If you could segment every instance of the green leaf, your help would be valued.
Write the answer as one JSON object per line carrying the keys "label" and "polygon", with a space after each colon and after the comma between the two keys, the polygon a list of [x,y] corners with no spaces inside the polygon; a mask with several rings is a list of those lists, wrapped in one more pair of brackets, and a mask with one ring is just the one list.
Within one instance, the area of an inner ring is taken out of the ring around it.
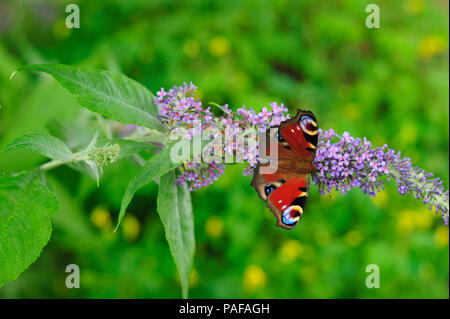
{"label": "green leaf", "polygon": [[[176,144],[165,146],[161,151],[161,152],[152,157],[137,173],[130,181],[122,199],[120,213],[115,231],[122,220],[126,210],[130,202],[136,191],[148,184],[155,179],[180,166],[182,162],[188,159],[190,154],[186,154],[186,157],[181,157],[174,161],[171,157],[171,150]],[[189,143],[189,141],[183,141],[181,142]]]}
{"label": "green leaf", "polygon": [[173,257],[179,273],[181,281],[183,298],[187,298],[188,294],[188,287],[189,279],[192,267],[195,250],[194,225],[191,200],[190,193],[186,186],[182,187],[175,184],[176,176],[173,170],[160,177],[159,191],[157,201],[157,210],[165,229],[166,238],[169,244],[170,250]]}
{"label": "green leaf", "polygon": [[42,172],[38,170],[17,175],[10,175],[8,174],[0,175],[0,287],[7,282],[13,281],[37,259],[50,237],[52,229],[50,218],[58,208],[58,200],[52,191],[48,188]]}
{"label": "green leaf", "polygon": [[28,134],[15,139],[10,143],[4,147],[0,154],[6,152],[16,150],[26,150],[38,153],[45,156],[55,160],[64,161],[70,161],[73,154],[64,142],[57,138],[49,135],[37,134]]}
{"label": "green leaf", "polygon": [[45,72],[51,75],[63,86],[70,92],[75,95],[80,105],[90,110],[98,113],[104,116],[126,124],[135,124],[162,131],[166,129],[157,117],[158,112],[153,102],[153,94],[141,84],[123,75],[106,71],[86,68],[77,68],[65,65],[57,64],[38,64],[25,66],[18,70],[24,69]]}

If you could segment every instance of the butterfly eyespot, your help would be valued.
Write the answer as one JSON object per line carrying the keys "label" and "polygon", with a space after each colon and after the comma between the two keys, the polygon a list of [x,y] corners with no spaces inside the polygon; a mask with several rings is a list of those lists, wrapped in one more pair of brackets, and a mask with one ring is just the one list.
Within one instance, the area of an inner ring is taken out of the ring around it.
{"label": "butterfly eyespot", "polygon": [[279,142],[285,142],[285,140],[281,134],[279,130],[277,133],[277,138]]}
{"label": "butterfly eyespot", "polygon": [[299,123],[303,131],[306,132],[311,135],[314,134],[316,134],[317,128],[317,124],[313,118],[311,116],[307,115],[302,115],[299,121]]}
{"label": "butterfly eyespot", "polygon": [[302,212],[302,208],[299,206],[294,205],[296,206],[291,206],[286,209],[283,213],[282,217],[282,221],[285,225],[290,226],[297,224],[300,219]]}
{"label": "butterfly eyespot", "polygon": [[264,191],[267,197],[273,190],[277,189],[276,188],[275,186],[271,184],[267,184],[264,189]]}

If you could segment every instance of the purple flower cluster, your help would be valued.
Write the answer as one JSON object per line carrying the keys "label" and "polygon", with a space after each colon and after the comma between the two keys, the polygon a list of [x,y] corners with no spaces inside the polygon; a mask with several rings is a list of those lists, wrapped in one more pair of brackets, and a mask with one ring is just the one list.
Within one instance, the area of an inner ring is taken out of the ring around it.
{"label": "purple flower cluster", "polygon": [[[176,86],[167,91],[162,88],[155,98],[155,104],[158,108],[160,117],[163,123],[170,128],[173,133],[181,132],[185,138],[191,139],[198,134],[206,132],[212,132],[210,138],[214,140],[224,138],[224,143],[220,145],[219,150],[221,158],[226,155],[234,156],[238,153],[242,153],[243,160],[247,161],[249,165],[243,174],[251,174],[257,163],[257,143],[250,143],[243,146],[238,143],[235,137],[243,134],[250,128],[260,132],[265,131],[268,127],[278,125],[283,121],[288,118],[287,109],[283,104],[279,105],[275,102],[270,104],[271,110],[264,107],[258,114],[254,110],[241,107],[235,113],[226,105],[215,105],[224,113],[217,118],[211,111],[209,107],[203,108],[201,101],[193,97],[197,89],[192,83],[188,84],[185,83],[181,86]],[[177,183],[181,185],[188,183],[191,191],[209,185],[223,173],[224,167],[222,161],[217,160],[207,164],[197,158],[193,158],[184,164],[182,170],[182,175],[178,177]],[[198,123],[202,124],[198,130]],[[218,146],[212,144],[211,148]]]}
{"label": "purple flower cluster", "polygon": [[210,110],[210,107],[204,109],[200,100],[194,97],[197,87],[191,83],[189,84],[185,83],[181,86],[175,86],[166,92],[163,87],[157,92],[157,96],[155,98],[155,104],[158,108],[159,113],[158,116],[164,124],[171,129],[188,128],[192,127],[193,123],[200,120],[205,125],[210,125],[213,121],[213,114]]}
{"label": "purple flower cluster", "polygon": [[282,102],[279,106],[276,102],[270,103],[271,110],[269,110],[264,106],[261,111],[257,113],[252,109],[246,109],[244,106],[238,109],[236,113],[241,119],[242,125],[246,127],[250,127],[252,126],[257,128],[261,131],[265,131],[267,128],[278,125],[283,121],[289,118],[288,110]]}
{"label": "purple flower cluster", "polygon": [[[396,152],[385,145],[381,147],[373,147],[367,139],[353,138],[346,132],[341,135],[336,134],[332,129],[325,131],[319,130],[319,138],[315,162],[316,172],[312,174],[313,181],[319,188],[321,194],[330,193],[333,189],[346,193],[353,188],[359,188],[370,196],[375,196],[391,179],[395,180],[400,194],[412,194],[437,213],[441,212],[445,223],[448,224],[449,206],[449,192],[444,188],[442,180],[412,165],[410,159],[401,157],[400,152]],[[176,181],[181,185],[188,184],[190,191],[212,184],[224,171],[223,157],[228,156],[235,156],[240,152],[249,166],[244,170],[244,175],[252,174],[258,160],[258,143],[238,144],[233,137],[245,134],[246,130],[252,129],[257,132],[263,132],[289,118],[288,110],[283,104],[271,103],[270,108],[264,107],[259,113],[250,108],[240,107],[235,113],[226,105],[214,105],[223,112],[221,116],[215,116],[209,107],[204,108],[199,100],[193,97],[197,89],[192,83],[176,86],[168,91],[161,89],[155,98],[161,120],[173,132],[181,131],[183,137],[191,139],[198,134],[212,132],[210,137],[214,140],[219,137],[221,145],[213,144],[209,146],[211,151],[217,147],[220,159],[207,163],[201,160],[201,155],[195,156],[181,166],[182,173]],[[233,138],[226,137],[231,133]],[[201,123],[200,129],[196,124]]]}
{"label": "purple flower cluster", "polygon": [[434,210],[437,215],[440,211],[444,222],[448,227],[449,217],[449,191],[445,189],[443,182],[439,177],[433,178],[433,173],[424,172],[426,171],[416,166],[411,171],[411,177],[408,184],[407,193],[412,192],[416,199],[420,199],[424,204],[428,205],[430,210]]}
{"label": "purple flower cluster", "polygon": [[[200,123],[205,128],[214,124],[213,115],[209,107],[204,109],[201,101],[194,97],[197,87],[191,83],[189,84],[185,83],[181,86],[175,86],[168,91],[163,88],[157,92],[157,97],[155,97],[155,104],[158,108],[159,113],[158,116],[164,124],[174,132],[183,132],[184,138],[192,139],[194,135],[201,134],[201,131],[196,131],[194,127],[194,123]],[[189,184],[190,191],[209,185],[221,175],[223,174],[224,169],[224,165],[214,162],[208,164],[199,162],[187,161],[181,167],[182,173],[177,179],[177,184],[182,185]]]}
{"label": "purple flower cluster", "polygon": [[397,183],[399,194],[406,194],[413,193],[416,198],[421,200],[437,213],[441,212],[446,225],[448,224],[449,202],[449,192],[444,189],[443,182],[438,178],[432,179],[432,174],[413,166],[409,158],[402,158],[400,152],[396,152],[385,145],[381,147],[373,147],[369,141],[351,137],[347,132],[341,135],[336,134],[332,129],[325,131],[319,130],[319,141],[315,161],[315,166],[318,171],[312,175],[313,181],[319,188],[321,194],[329,193],[334,189],[346,193],[351,189],[357,187],[370,196],[375,196],[377,192],[384,188],[384,183],[394,179]]}
{"label": "purple flower cluster", "polygon": [[[288,110],[282,102],[279,106],[276,102],[270,103],[271,110],[269,110],[265,107],[257,114],[253,109],[246,109],[244,106],[238,109],[235,113],[231,113],[235,118],[239,118],[239,127],[244,129],[253,128],[259,132],[265,132],[270,127],[277,126],[283,121],[289,118]],[[256,142],[252,145],[249,145],[244,151],[244,160],[248,162],[248,166],[244,171],[244,175],[251,175],[257,164],[258,158],[258,146]],[[234,147],[234,152],[238,151],[236,144]]]}
{"label": "purple flower cluster", "polygon": [[190,191],[204,187],[208,186],[218,179],[222,175],[224,171],[225,166],[214,162],[206,166],[199,163],[195,163],[188,161],[182,165],[182,174],[177,178],[176,183],[180,185],[184,185],[188,182]]}

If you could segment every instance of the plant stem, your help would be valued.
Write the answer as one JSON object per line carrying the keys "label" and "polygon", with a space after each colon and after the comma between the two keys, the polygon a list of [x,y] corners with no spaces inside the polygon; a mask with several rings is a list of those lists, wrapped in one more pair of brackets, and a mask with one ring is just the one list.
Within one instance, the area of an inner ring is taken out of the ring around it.
{"label": "plant stem", "polygon": [[46,171],[50,170],[54,168],[62,165],[66,163],[65,162],[57,160],[52,160],[52,161],[42,164],[39,168],[44,171]]}
{"label": "plant stem", "polygon": [[215,106],[216,107],[222,111],[223,112],[229,115],[231,114],[226,110],[223,108],[222,107],[222,106],[217,103],[213,102],[209,102],[209,105]]}
{"label": "plant stem", "polygon": [[50,161],[39,166],[40,169],[44,171],[47,171],[59,166],[70,163],[77,162],[78,162],[84,159],[85,154],[83,151],[79,151],[81,152],[74,153],[72,159],[67,161],[53,160]]}

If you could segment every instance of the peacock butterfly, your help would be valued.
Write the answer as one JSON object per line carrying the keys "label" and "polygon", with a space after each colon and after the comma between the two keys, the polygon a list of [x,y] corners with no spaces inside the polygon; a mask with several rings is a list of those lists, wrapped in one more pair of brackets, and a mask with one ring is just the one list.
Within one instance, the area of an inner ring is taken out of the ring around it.
{"label": "peacock butterfly", "polygon": [[[277,226],[290,230],[296,225],[302,216],[307,199],[310,186],[310,174],[315,171],[313,161],[315,157],[318,140],[318,126],[317,121],[313,113],[309,111],[297,110],[297,114],[291,119],[281,122],[279,126],[268,129],[266,133],[265,155],[272,163],[276,162],[276,169],[268,173],[263,168],[272,164],[259,161],[255,169],[251,184],[255,189],[260,197],[274,214],[277,220]],[[271,151],[271,145],[277,149],[278,153]]]}

